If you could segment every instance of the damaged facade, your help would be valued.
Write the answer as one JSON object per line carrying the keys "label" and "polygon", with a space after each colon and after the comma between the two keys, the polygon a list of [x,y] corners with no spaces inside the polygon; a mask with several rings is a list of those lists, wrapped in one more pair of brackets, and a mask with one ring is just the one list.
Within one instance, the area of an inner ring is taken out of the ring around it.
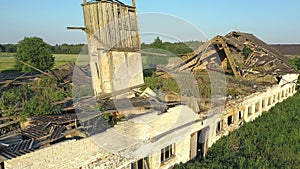
{"label": "damaged facade", "polygon": [[[24,129],[22,133],[28,140],[9,147],[0,154],[1,168],[100,168],[139,168],[144,169],[169,168],[177,163],[186,162],[198,156],[205,156],[207,149],[223,136],[234,130],[238,129],[243,123],[252,121],[278,103],[296,94],[296,85],[298,77],[298,72],[288,65],[282,55],[251,34],[233,32],[223,37],[219,35],[192,53],[182,56],[184,63],[176,65],[171,68],[174,72],[180,72],[186,70],[196,73],[209,69],[214,70],[216,64],[220,64],[228,75],[251,81],[258,86],[255,91],[239,98],[225,98],[225,109],[222,105],[215,106],[208,110],[201,110],[199,103],[191,104],[183,104],[177,97],[178,93],[172,93],[173,99],[162,98],[149,89],[142,91],[136,89],[144,83],[141,62],[140,46],[135,4],[128,6],[118,2],[107,1],[83,2],[86,27],[82,28],[87,34],[89,46],[90,64],[93,88],[97,97],[97,103],[107,106],[106,111],[87,111],[90,109],[81,105],[76,108],[81,109],[76,118],[72,116],[49,119],[32,119],[30,126]],[[102,126],[103,114],[113,114],[124,117],[112,127],[108,125]],[[79,103],[85,103],[81,99]]]}

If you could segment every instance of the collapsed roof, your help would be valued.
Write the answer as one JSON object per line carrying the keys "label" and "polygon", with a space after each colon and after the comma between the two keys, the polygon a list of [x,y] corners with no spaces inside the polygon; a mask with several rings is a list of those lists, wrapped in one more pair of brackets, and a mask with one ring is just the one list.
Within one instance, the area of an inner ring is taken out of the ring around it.
{"label": "collapsed roof", "polygon": [[182,57],[185,63],[177,67],[181,70],[187,69],[193,72],[195,72],[207,69],[214,69],[214,64],[221,64],[225,72],[234,74],[236,76],[241,77],[248,80],[252,80],[261,83],[270,83],[274,84],[279,82],[282,76],[286,74],[299,74],[294,68],[287,64],[288,58],[279,53],[277,50],[271,47],[253,35],[252,34],[237,32],[232,32],[224,36],[217,36],[197,49],[196,51],[190,54],[186,55]]}

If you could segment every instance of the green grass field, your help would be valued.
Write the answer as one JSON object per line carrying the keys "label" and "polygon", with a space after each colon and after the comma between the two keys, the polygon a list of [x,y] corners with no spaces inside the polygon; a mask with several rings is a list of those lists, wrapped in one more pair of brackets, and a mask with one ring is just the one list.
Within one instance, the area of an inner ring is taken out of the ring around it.
{"label": "green grass field", "polygon": [[[89,60],[89,59],[88,55],[69,54],[54,54],[55,59],[55,63],[54,68],[57,68],[70,62],[76,63],[78,65],[84,65],[88,64]],[[1,53],[0,51],[0,72],[3,71],[5,71],[14,70],[14,66],[15,60],[14,53]],[[151,67],[147,62],[147,58],[144,56],[142,57],[143,65],[146,68]],[[167,59],[169,63],[172,62],[178,61],[179,58],[177,57],[170,57]],[[159,59],[156,63],[160,63]]]}
{"label": "green grass field", "polygon": [[[54,68],[57,68],[70,62],[83,65],[83,64],[87,64],[89,60],[88,61],[88,56],[75,54],[54,54],[55,59],[55,63]],[[15,58],[13,53],[0,53],[0,71],[14,70],[14,68]]]}
{"label": "green grass field", "polygon": [[14,68],[14,63],[15,61],[13,53],[0,53],[0,72],[4,70],[10,70]]}
{"label": "green grass field", "polygon": [[66,64],[70,62],[71,62],[75,63],[77,59],[78,55],[79,54],[54,54],[55,59],[55,63],[54,68],[57,68]]}

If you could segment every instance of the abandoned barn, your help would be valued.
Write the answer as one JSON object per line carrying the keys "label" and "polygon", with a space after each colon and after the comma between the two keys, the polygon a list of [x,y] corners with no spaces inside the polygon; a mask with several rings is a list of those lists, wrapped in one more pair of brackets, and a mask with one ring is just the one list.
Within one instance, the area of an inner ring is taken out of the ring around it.
{"label": "abandoned barn", "polygon": [[[134,0],[131,7],[117,1],[108,1],[104,0],[88,2],[84,0],[82,4],[85,22],[85,27],[72,27],[68,29],[80,29],[86,32],[87,36],[90,59],[88,73],[82,68],[72,65],[73,69],[80,72],[80,79],[77,85],[86,85],[82,82],[92,78],[92,85],[95,97],[89,98],[74,98],[74,106],[77,110],[76,114],[45,116],[32,118],[21,130],[21,136],[17,143],[0,145],[5,147],[0,152],[1,168],[9,169],[40,168],[52,168],[109,169],[113,168],[136,169],[154,169],[158,168],[167,169],[178,163],[184,163],[199,156],[205,156],[208,149],[220,138],[237,129],[246,122],[251,122],[275,105],[295,94],[299,72],[289,66],[284,56],[251,34],[236,32],[232,32],[225,36],[217,36],[193,52],[181,57],[184,62],[165,66],[170,71],[177,73],[188,71],[194,74],[210,71],[214,74],[218,73],[216,67],[220,66],[226,75],[240,80],[239,87],[233,86],[233,90],[244,89],[235,95],[220,96],[215,103],[213,99],[209,98],[208,108],[202,108],[203,104],[192,96],[185,93],[170,92],[161,97],[149,88],[143,91],[139,89],[144,83],[139,32],[137,18],[137,13]],[[110,113],[123,118],[112,125],[106,123],[102,115]],[[91,99],[98,104],[105,105],[107,109],[95,112],[94,107],[90,107]],[[167,72],[156,72],[163,77],[168,78]],[[228,80],[227,88],[232,86]]]}

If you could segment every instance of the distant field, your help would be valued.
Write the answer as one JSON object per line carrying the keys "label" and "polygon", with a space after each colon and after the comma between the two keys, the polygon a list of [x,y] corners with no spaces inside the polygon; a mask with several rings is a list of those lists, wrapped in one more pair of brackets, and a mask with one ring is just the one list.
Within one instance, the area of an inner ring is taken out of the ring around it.
{"label": "distant field", "polygon": [[[88,56],[86,55],[87,56],[82,55],[77,59],[79,55],[77,54],[54,54],[55,60],[55,64],[54,68],[57,68],[70,62],[75,62],[79,64],[87,64],[88,60]],[[14,55],[13,53],[0,53],[0,72],[6,70],[13,70],[14,68],[14,64],[15,60]]]}
{"label": "distant field", "polygon": [[0,71],[6,70],[13,69],[14,65],[15,59],[13,55],[13,53],[0,53]]}
{"label": "distant field", "polygon": [[54,68],[57,68],[70,62],[76,62],[78,55],[79,54],[54,54],[55,59],[55,63]]}

